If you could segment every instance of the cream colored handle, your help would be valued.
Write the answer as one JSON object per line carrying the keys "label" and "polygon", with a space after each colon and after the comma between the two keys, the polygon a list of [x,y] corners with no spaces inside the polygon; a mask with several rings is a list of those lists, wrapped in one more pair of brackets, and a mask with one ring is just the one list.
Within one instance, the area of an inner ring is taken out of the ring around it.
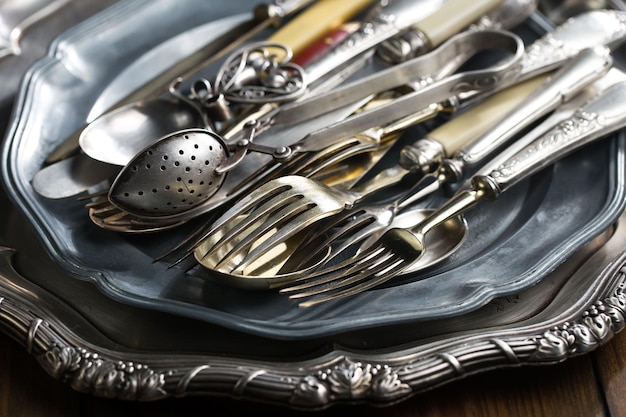
{"label": "cream colored handle", "polygon": [[451,157],[461,148],[475,138],[480,136],[493,127],[493,124],[502,119],[539,87],[550,75],[544,74],[514,85],[491,96],[481,103],[456,116],[448,122],[443,124],[429,133],[428,138],[436,141],[442,145],[447,157]]}
{"label": "cream colored handle", "polygon": [[453,36],[466,28],[483,16],[501,5],[502,0],[447,0],[436,12],[412,26],[413,30],[421,32],[429,41],[431,48],[434,48]]}
{"label": "cream colored handle", "polygon": [[372,0],[319,0],[301,12],[273,34],[269,37],[268,41],[285,44],[290,47],[295,55],[299,53],[317,39],[337,28],[347,21],[354,17],[366,7],[372,3]]}

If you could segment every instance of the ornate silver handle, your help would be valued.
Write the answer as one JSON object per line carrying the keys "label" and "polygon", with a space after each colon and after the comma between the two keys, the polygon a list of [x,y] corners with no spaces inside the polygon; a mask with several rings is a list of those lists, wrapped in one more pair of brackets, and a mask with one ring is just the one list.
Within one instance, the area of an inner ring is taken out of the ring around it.
{"label": "ornate silver handle", "polygon": [[523,179],[550,165],[572,152],[592,142],[626,126],[626,82],[622,82],[609,88],[580,108],[571,116],[521,150],[503,163],[488,175],[480,175],[475,177],[473,182],[488,186],[494,191],[496,195]]}
{"label": "ornate silver handle", "polygon": [[472,178],[470,189],[462,189],[419,223],[410,229],[414,233],[423,236],[434,227],[466,212],[476,206],[480,201],[496,199],[503,192],[511,186],[559,160],[575,150],[626,126],[626,82],[622,82],[609,88],[580,108],[574,114],[540,137],[501,164],[498,168],[487,175],[477,175]]}
{"label": "ornate silver handle", "polygon": [[534,42],[526,48],[526,53],[522,66],[521,79],[527,79],[539,74],[549,71],[557,67],[583,49],[592,47],[596,45],[605,45],[612,49],[618,44],[622,42],[626,36],[626,12],[610,10],[600,10],[585,13],[571,18],[555,29]]}

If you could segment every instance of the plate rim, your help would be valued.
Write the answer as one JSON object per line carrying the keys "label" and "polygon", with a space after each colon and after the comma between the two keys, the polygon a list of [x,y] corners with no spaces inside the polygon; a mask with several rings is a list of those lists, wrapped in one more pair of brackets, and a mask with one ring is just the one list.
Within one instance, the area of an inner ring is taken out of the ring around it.
{"label": "plate rim", "polygon": [[[80,39],[88,29],[97,27],[98,18],[88,25],[79,26],[57,39],[48,56],[33,66],[25,78],[16,107],[15,120],[7,136],[7,143],[3,148],[3,159],[10,162],[2,165],[3,178],[8,187],[12,199],[17,200],[22,199],[27,201],[23,204],[17,204],[37,230],[48,250],[65,263],[64,268],[74,270],[71,274],[83,279],[88,279],[107,295],[117,300],[163,311],[163,307],[159,307],[159,301],[151,298],[127,293],[111,284],[103,271],[99,271],[79,264],[78,260],[64,253],[52,234],[48,221],[40,219],[32,209],[24,210],[23,205],[32,206],[35,196],[18,191],[22,186],[9,172],[10,165],[15,164],[16,152],[11,152],[12,146],[17,146],[12,139],[24,128],[24,119],[33,103],[33,93],[30,86],[40,82],[47,70],[59,62],[57,52],[65,44],[71,43],[73,37]],[[234,314],[222,311],[217,314],[204,310],[202,314],[194,312],[197,306],[178,300],[167,300],[178,314],[182,314],[194,319],[203,319],[223,326],[279,339],[284,338],[308,338],[320,335],[321,327],[304,329],[298,326],[282,326],[277,330],[276,326],[259,327],[254,320],[249,320],[245,323],[241,323]],[[626,203],[624,184],[620,183],[611,201],[607,201],[604,207],[597,215],[598,221],[597,228],[603,230],[621,213]],[[472,298],[472,305],[457,309],[447,315],[459,315],[476,308],[498,295],[520,291],[521,279],[517,285],[508,286],[506,292],[499,291],[494,295],[495,289],[483,290]],[[621,162],[626,161],[624,132],[620,132],[620,147],[615,151]],[[326,334],[358,329],[358,327],[346,328],[335,324],[323,329]],[[614,161],[617,172],[610,177],[623,178],[624,164]],[[418,321],[428,319],[424,317],[398,315],[398,321],[414,320]],[[569,245],[582,245],[583,231],[578,231],[576,240]],[[559,261],[555,260],[542,266],[547,271],[555,268]],[[370,327],[380,325],[380,321],[366,324]],[[115,15],[111,9],[118,10],[114,6],[109,10],[110,17]],[[622,203],[615,204],[616,199]],[[366,326],[360,322],[361,327]]]}

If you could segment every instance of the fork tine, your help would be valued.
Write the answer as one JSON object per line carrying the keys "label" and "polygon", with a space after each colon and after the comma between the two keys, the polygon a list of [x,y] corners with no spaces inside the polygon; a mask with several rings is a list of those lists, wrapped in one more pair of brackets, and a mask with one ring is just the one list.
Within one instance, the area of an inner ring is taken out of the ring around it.
{"label": "fork tine", "polygon": [[[223,256],[221,260],[216,266],[218,268],[229,262],[236,256],[248,248],[268,233],[274,229],[283,230],[288,229],[280,226],[284,224],[288,225],[293,221],[297,222],[300,217],[307,218],[312,203],[304,204],[300,203],[300,199],[294,196],[282,201],[288,203],[277,212],[270,215],[257,227],[251,230],[247,230],[249,225],[253,224],[258,221],[261,216],[250,216],[252,221],[246,221],[241,223],[248,223],[244,225],[238,231],[239,233],[242,229],[250,232]],[[214,245],[208,256],[213,255],[217,249],[232,240],[229,232],[229,236],[225,236]],[[250,256],[246,255],[235,270],[243,269],[244,262],[252,262],[266,251],[262,251],[260,254]],[[264,243],[272,237],[262,242]]]}
{"label": "fork tine", "polygon": [[[301,259],[299,264],[291,266],[297,269],[319,255],[320,252],[325,251],[334,243],[345,237],[351,237],[354,232],[362,227],[368,220],[360,209],[355,213],[350,210],[331,217],[317,227],[315,232],[305,243],[304,241],[299,250],[306,253]],[[334,247],[326,261],[327,262],[336,257]],[[325,235],[328,235],[321,242],[319,238]]]}
{"label": "fork tine", "polygon": [[424,252],[422,233],[403,229],[394,228],[387,231],[378,239],[376,244],[344,261],[330,267],[316,271],[311,274],[304,274],[296,280],[305,283],[294,285],[285,284],[279,292],[286,294],[295,299],[310,298],[299,305],[306,307],[337,299],[355,295],[389,280],[403,271],[406,267],[420,258]]}
{"label": "fork tine", "polygon": [[388,281],[397,275],[401,270],[405,260],[401,257],[394,254],[388,258],[384,264],[382,263],[375,268],[369,271],[364,271],[362,275],[358,277],[358,281],[363,281],[357,284],[356,276],[353,283],[346,287],[342,290],[331,293],[323,297],[318,297],[299,303],[299,307],[306,308],[330,301],[355,295],[375,287]]}
{"label": "fork tine", "polygon": [[212,229],[216,229],[231,220],[244,214],[260,204],[264,201],[272,198],[292,188],[292,186],[288,184],[280,184],[277,186],[271,183],[267,183],[257,189],[252,193],[245,196],[219,217],[212,225]]}
{"label": "fork tine", "polygon": [[[242,218],[232,218],[224,219],[228,213],[218,219],[217,224],[212,227],[208,232],[206,238],[201,241],[196,247],[202,245],[205,240],[216,233],[223,232],[217,241],[213,243],[203,257],[204,258],[212,256],[221,248],[241,236],[243,232],[248,234],[243,235],[244,240],[251,235],[253,230],[258,230],[258,233],[263,233],[263,229],[268,227],[268,221],[276,211],[286,210],[293,205],[298,203],[299,198],[292,196],[286,198],[281,194],[277,194],[259,206],[253,209],[254,215],[247,214]],[[252,229],[252,226],[261,221],[264,218],[264,222]],[[242,216],[243,213],[238,216]]]}
{"label": "fork tine", "polygon": [[378,147],[379,143],[366,142],[364,143],[356,137],[351,142],[342,144],[343,145],[323,152],[318,152],[306,160],[304,164],[299,164],[296,174],[312,177],[334,165],[358,154],[372,151]]}
{"label": "fork tine", "polygon": [[[312,224],[322,220],[327,217],[331,217],[336,213],[341,211],[343,207],[337,205],[334,210],[326,209],[322,209],[317,204],[311,203],[304,205],[302,204],[291,212],[274,216],[281,218],[281,221],[271,225],[278,230],[247,254],[234,271],[239,272],[244,270],[246,265],[257,260],[261,256],[274,247],[300,232]],[[301,263],[305,263],[312,258],[308,257]]]}
{"label": "fork tine", "polygon": [[386,249],[381,245],[371,247],[367,250],[359,254],[335,264],[326,264],[323,267],[309,273],[293,278],[289,281],[272,285],[271,288],[280,288],[279,292],[287,294],[303,290],[321,284],[327,284],[360,269],[363,264],[370,264],[376,261],[377,257]]}

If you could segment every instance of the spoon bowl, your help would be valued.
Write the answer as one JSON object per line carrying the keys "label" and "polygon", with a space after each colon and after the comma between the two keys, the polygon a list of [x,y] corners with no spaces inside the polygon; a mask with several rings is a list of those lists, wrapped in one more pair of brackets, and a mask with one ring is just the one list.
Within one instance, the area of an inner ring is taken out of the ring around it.
{"label": "spoon bowl", "polygon": [[153,144],[155,140],[173,132],[191,128],[205,126],[204,120],[199,111],[190,104],[175,97],[162,98],[130,104],[105,114],[91,122],[81,133],[79,141],[82,150],[90,157],[96,160],[113,165],[124,166],[130,162],[139,151]]}
{"label": "spoon bowl", "polygon": [[162,217],[183,212],[202,203],[211,197],[218,190],[226,175],[218,169],[228,158],[230,154],[223,140],[219,135],[204,129],[191,129],[173,133],[146,147],[133,158],[119,173],[110,188],[108,197],[112,204],[131,214],[139,216]]}
{"label": "spoon bowl", "polygon": [[[466,221],[463,216],[455,216],[435,227],[424,236],[424,246],[430,249],[428,251],[424,251],[420,258],[403,271],[401,275],[413,273],[424,269],[440,262],[448,258],[459,249],[466,239],[469,229]],[[409,229],[420,223],[435,211],[431,209],[417,209],[404,212],[396,216],[389,228],[381,229],[363,241],[358,251],[360,252],[371,246],[377,242],[385,231],[390,228]]]}

